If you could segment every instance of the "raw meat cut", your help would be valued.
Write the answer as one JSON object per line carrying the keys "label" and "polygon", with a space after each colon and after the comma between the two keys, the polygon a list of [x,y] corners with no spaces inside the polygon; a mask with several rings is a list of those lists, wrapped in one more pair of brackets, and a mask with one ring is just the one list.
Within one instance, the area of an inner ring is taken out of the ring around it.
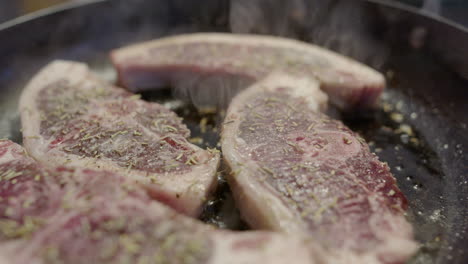
{"label": "raw meat cut", "polygon": [[[306,77],[320,80],[322,89],[330,96],[333,103],[342,108],[358,108],[374,106],[385,86],[384,77],[376,71],[364,65],[343,56],[317,46],[295,40],[278,37],[214,33],[202,33],[169,37],[130,46],[115,50],[110,54],[118,73],[119,84],[134,92],[161,86],[172,86],[178,88],[196,90],[199,85],[201,90],[212,89],[213,93],[222,86],[230,86],[229,89],[247,87],[247,84],[258,81],[275,71],[298,77]],[[211,88],[206,86],[215,86]]]}
{"label": "raw meat cut", "polygon": [[277,74],[272,74],[236,96],[230,104],[222,131],[222,147],[223,155],[232,172],[228,180],[243,217],[252,227],[286,232],[290,234],[305,234],[334,254],[344,263],[353,263],[350,259],[355,259],[357,263],[404,263],[415,251],[417,246],[413,238],[411,226],[404,217],[407,201],[397,185],[386,164],[381,162],[369,149],[364,140],[338,121],[332,119],[319,112],[325,106],[326,98],[318,88],[319,84],[306,78]]}
{"label": "raw meat cut", "polygon": [[47,165],[56,166],[63,165],[110,170],[129,177],[141,184],[145,185],[154,197],[179,211],[192,216],[198,215],[205,200],[216,186],[216,172],[219,161],[219,154],[214,151],[204,150],[188,142],[189,131],[176,114],[158,104],[145,102],[122,89],[113,86],[101,80],[91,73],[86,65],[74,62],[56,61],[47,66],[31,80],[23,92],[20,101],[20,107],[24,146],[31,156]]}
{"label": "raw meat cut", "polygon": [[50,200],[47,194],[52,192],[52,187],[45,182],[44,177],[45,171],[40,168],[34,160],[27,158],[24,149],[20,146],[8,140],[0,140],[0,219],[0,239],[14,238],[20,235],[25,235],[34,229],[33,220],[30,216],[39,215],[47,216],[50,214],[48,209],[53,207],[53,201]]}
{"label": "raw meat cut", "polygon": [[146,193],[132,183],[130,179],[110,172],[78,168],[45,168],[26,155],[24,149],[10,141],[0,141],[1,208],[0,217],[0,263],[5,264],[110,264],[133,263],[138,264],[161,263],[187,264],[204,263],[278,263],[319,264],[320,251],[312,258],[311,249],[300,238],[265,232],[238,232],[220,231],[179,214],[157,202],[153,201]]}
{"label": "raw meat cut", "polygon": [[[120,84],[133,91],[169,86],[186,89],[210,89],[222,86],[241,86],[250,88],[234,98],[229,107],[222,134],[222,148],[225,159],[232,171],[229,182],[243,217],[253,227],[280,231],[292,234],[303,234],[321,244],[329,260],[333,257],[333,263],[403,263],[415,252],[417,245],[413,238],[411,225],[405,220],[404,213],[407,203],[388,167],[372,154],[364,141],[341,123],[319,113],[326,107],[327,97],[319,88],[326,92],[336,105],[344,109],[374,106],[385,85],[383,76],[368,67],[326,50],[297,41],[271,37],[224,34],[193,34],[166,38],[127,47],[113,51],[111,57],[117,69]],[[211,79],[223,81],[221,83],[206,81]]]}

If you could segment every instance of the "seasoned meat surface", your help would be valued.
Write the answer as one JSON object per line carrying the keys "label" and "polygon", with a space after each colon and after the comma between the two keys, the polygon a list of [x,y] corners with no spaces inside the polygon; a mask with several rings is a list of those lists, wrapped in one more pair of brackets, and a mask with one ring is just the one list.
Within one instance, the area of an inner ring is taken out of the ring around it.
{"label": "seasoned meat surface", "polygon": [[190,89],[210,89],[205,86],[227,86],[231,89],[238,88],[233,86],[241,86],[261,80],[272,73],[277,72],[293,76],[315,79],[320,81],[322,89],[327,92],[333,103],[342,108],[358,108],[374,106],[385,86],[385,80],[381,74],[366,66],[343,56],[317,46],[294,40],[277,37],[233,34],[211,33],[199,33],[163,38],[118,49],[112,52],[111,57],[117,69],[120,84],[132,91],[139,91],[152,88],[171,85],[177,88]]}
{"label": "seasoned meat surface", "polygon": [[52,166],[66,165],[109,170],[125,175],[146,186],[153,196],[183,213],[194,216],[198,214],[203,203],[213,190],[216,184],[216,172],[220,156],[213,151],[203,150],[187,141],[190,132],[176,114],[156,103],[150,103],[140,100],[138,95],[134,95],[100,80],[89,71],[86,65],[74,62],[56,61],[47,66],[31,80],[23,92],[20,102],[20,108],[25,148],[35,159]]}
{"label": "seasoned meat surface", "polygon": [[222,148],[225,159],[232,171],[229,181],[242,215],[252,227],[275,230],[295,234],[304,234],[316,240],[326,249],[336,253],[342,259],[356,259],[360,263],[403,263],[416,249],[411,226],[404,217],[407,201],[397,185],[386,164],[381,162],[369,149],[364,140],[341,123],[321,113],[326,98],[318,88],[318,83],[285,75],[275,74],[253,85],[234,98],[227,112],[222,134]]}
{"label": "seasoned meat surface", "polygon": [[317,256],[312,259],[310,249],[301,238],[265,232],[247,232],[237,233],[218,230],[190,219],[155,201],[128,179],[110,172],[68,167],[47,168],[28,157],[20,146],[10,141],[0,141],[0,185],[1,195],[0,206],[4,209],[0,213],[0,263],[17,264],[60,264],[155,263],[191,264],[202,263],[258,263],[262,261],[269,263],[323,263]]}
{"label": "seasoned meat surface", "polygon": [[117,69],[120,84],[133,91],[169,86],[186,90],[214,89],[218,86],[227,86],[231,89],[240,87],[247,89],[235,97],[229,107],[223,127],[222,140],[222,149],[225,160],[231,169],[231,174],[228,180],[243,218],[254,228],[269,229],[295,234],[302,234],[319,243],[331,263],[403,263],[413,254],[417,247],[412,234],[412,228],[403,215],[407,206],[406,199],[399,189],[386,164],[381,162],[370,151],[364,140],[343,125],[321,113],[325,109],[328,97],[336,106],[346,109],[374,106],[385,85],[384,76],[367,67],[342,56],[318,47],[296,41],[273,37],[246,35],[201,33],[165,38],[126,47],[113,51],[111,57]]}

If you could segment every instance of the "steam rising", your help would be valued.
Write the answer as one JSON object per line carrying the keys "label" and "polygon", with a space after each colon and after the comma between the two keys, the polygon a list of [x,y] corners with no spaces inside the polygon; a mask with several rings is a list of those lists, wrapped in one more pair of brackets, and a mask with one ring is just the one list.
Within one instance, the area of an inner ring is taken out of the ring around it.
{"label": "steam rising", "polygon": [[[369,22],[370,15],[368,13],[376,10],[370,10],[355,1],[303,0],[277,1],[273,0],[232,0],[230,4],[229,17],[229,28],[234,33],[248,33],[280,36],[298,39],[328,48],[361,61],[375,68],[381,68],[389,53],[375,40],[371,38],[372,34],[368,31],[374,30],[375,25]],[[241,76],[224,76],[220,73],[216,73],[209,76],[195,76],[188,77],[185,73],[183,78],[175,78],[180,81],[175,84],[173,93],[178,97],[191,102],[198,108],[209,107],[226,108],[233,96],[253,82]]]}
{"label": "steam rising", "polygon": [[239,92],[253,83],[253,80],[247,77],[237,75],[221,74],[212,74],[214,75],[200,76],[195,75],[190,77],[185,74],[183,78],[179,78],[173,89],[173,95],[185,101],[190,101],[196,108],[201,109],[207,108],[226,109],[232,98]]}
{"label": "steam rising", "polygon": [[282,36],[294,38],[313,43],[333,50],[361,61],[375,68],[381,68],[389,53],[378,42],[371,38],[369,32],[373,29],[373,23],[369,23],[369,13],[376,10],[369,10],[366,6],[354,1],[314,0],[294,0],[286,1],[264,0],[233,0],[231,4],[230,22],[232,33],[251,33]]}

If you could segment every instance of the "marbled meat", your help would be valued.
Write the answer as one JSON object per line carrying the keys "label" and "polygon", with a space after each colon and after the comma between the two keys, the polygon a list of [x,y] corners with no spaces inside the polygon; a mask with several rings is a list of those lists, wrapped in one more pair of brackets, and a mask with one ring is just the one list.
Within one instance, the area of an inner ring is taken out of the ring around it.
{"label": "marbled meat", "polygon": [[228,179],[238,206],[244,219],[254,228],[282,231],[291,234],[303,234],[320,243],[327,251],[336,255],[337,263],[403,263],[418,249],[412,233],[412,227],[404,217],[407,201],[397,186],[387,164],[380,162],[375,154],[371,153],[364,140],[341,123],[321,113],[326,101],[316,82],[287,75],[274,74],[256,83],[235,97],[229,107],[222,131],[222,148],[224,159],[232,170]]}
{"label": "marbled meat", "polygon": [[91,73],[85,64],[65,61],[55,61],[44,68],[31,80],[23,92],[20,101],[21,122],[23,131],[23,143],[29,154],[34,158],[45,164],[53,166],[65,165],[96,169],[110,170],[129,177],[140,184],[145,185],[154,197],[179,211],[192,216],[198,215],[204,202],[216,186],[216,172],[219,161],[219,154],[214,151],[202,149],[186,141],[190,132],[175,113],[156,103],[151,103],[140,100],[138,96],[104,82]]}
{"label": "marbled meat", "polygon": [[292,76],[315,79],[321,81],[321,89],[327,92],[334,104],[344,109],[371,107],[375,105],[385,86],[385,79],[380,73],[362,64],[341,55],[317,46],[295,40],[277,37],[252,35],[213,33],[199,33],[182,35],[158,39],[125,47],[115,50],[111,54],[111,58],[118,72],[119,84],[133,91],[138,91],[160,87],[170,86],[187,89],[197,89],[200,85],[202,90],[209,89],[205,86],[224,86],[228,85],[230,89],[258,81],[273,73],[278,72]]}
{"label": "marbled meat", "polygon": [[10,141],[0,139],[0,264],[122,264],[126,263],[143,264],[194,264],[198,263],[217,264],[249,263],[254,264],[263,262],[277,264],[287,263],[308,264],[321,264],[319,251],[313,258],[310,249],[301,238],[266,232],[234,232],[218,230],[177,213],[173,210],[155,201],[139,188],[128,178],[110,172],[68,167],[51,168],[43,166],[28,156],[22,147]]}

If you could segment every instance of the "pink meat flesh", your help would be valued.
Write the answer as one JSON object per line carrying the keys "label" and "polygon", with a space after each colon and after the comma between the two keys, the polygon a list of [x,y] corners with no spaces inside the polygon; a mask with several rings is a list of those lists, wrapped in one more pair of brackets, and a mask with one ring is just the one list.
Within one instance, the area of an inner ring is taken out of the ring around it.
{"label": "pink meat flesh", "polygon": [[318,88],[318,84],[308,80],[275,74],[263,81],[255,84],[235,97],[229,107],[222,132],[222,144],[223,156],[232,170],[229,182],[243,217],[252,227],[281,231],[293,234],[303,234],[320,243],[323,247],[345,259],[356,259],[357,263],[403,263],[413,254],[417,247],[412,234],[412,227],[404,217],[407,201],[397,185],[386,164],[379,161],[375,154],[371,153],[364,140],[341,123],[319,112],[327,100]]}
{"label": "pink meat flesh", "polygon": [[[241,85],[245,88],[245,84],[259,81],[272,73],[281,73],[293,76],[315,79],[319,80],[322,88],[330,97],[333,103],[344,109],[371,107],[375,105],[385,86],[385,80],[381,74],[366,66],[341,55],[308,43],[278,37],[214,33],[200,33],[175,36],[137,44],[115,50],[111,54],[111,58],[117,70],[120,85],[132,91],[138,91],[167,86],[191,90],[216,88],[220,86],[236,86]],[[215,77],[219,81],[209,81]],[[231,89],[240,87],[228,87]]]}
{"label": "pink meat flesh", "polygon": [[26,155],[21,147],[9,141],[0,141],[1,208],[6,210],[0,211],[0,264],[90,264],[158,263],[191,264],[204,263],[211,264],[258,263],[263,262],[277,264],[285,263],[310,264],[321,264],[320,251],[312,258],[313,247],[308,246],[301,238],[266,232],[245,232],[237,233],[218,230],[183,216],[155,201],[128,179],[109,172],[60,167],[53,169],[44,167]]}
{"label": "pink meat flesh", "polygon": [[204,202],[216,186],[216,172],[219,161],[219,154],[212,151],[204,150],[188,142],[189,131],[176,114],[158,104],[146,102],[122,89],[113,86],[99,79],[90,72],[86,65],[73,62],[57,61],[48,65],[33,78],[22,93],[20,104],[21,119],[25,146],[31,156],[47,165],[56,166],[64,165],[113,171],[126,176],[147,187],[152,195],[179,211],[192,216],[198,215]]}

